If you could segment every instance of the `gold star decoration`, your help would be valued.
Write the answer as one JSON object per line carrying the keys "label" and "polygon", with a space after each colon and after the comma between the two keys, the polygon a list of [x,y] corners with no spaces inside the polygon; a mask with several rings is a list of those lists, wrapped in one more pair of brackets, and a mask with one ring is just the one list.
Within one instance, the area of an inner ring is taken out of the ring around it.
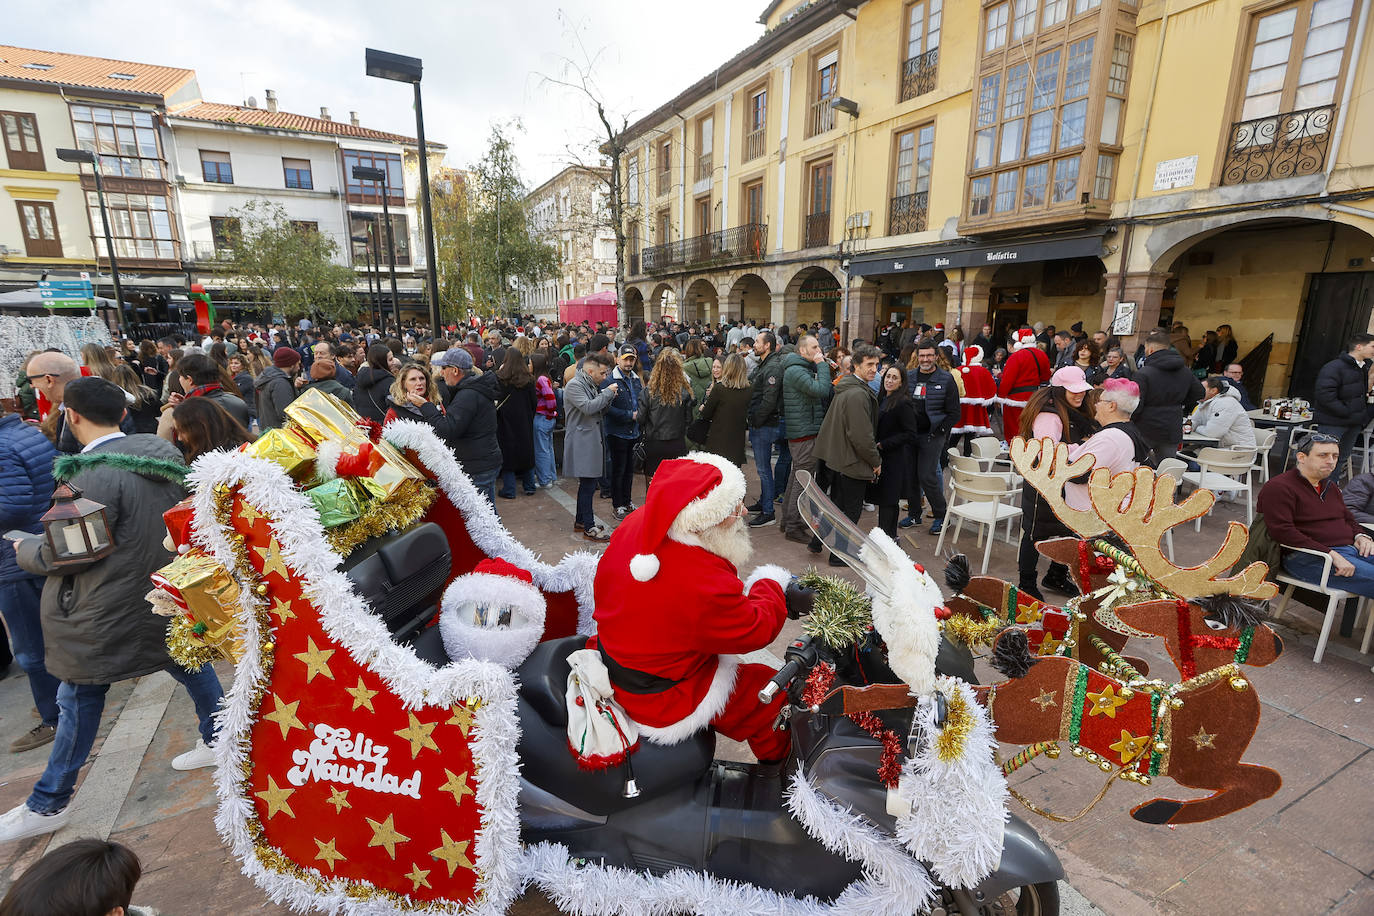
{"label": "gold star decoration", "polygon": [[1119,741],[1108,746],[1120,755],[1120,762],[1124,765],[1137,758],[1151,739],[1149,735],[1139,737],[1131,735],[1128,731],[1123,729]]}
{"label": "gold star decoration", "polygon": [[336,809],[336,814],[340,814],[343,808],[351,808],[351,804],[348,800],[348,790],[343,790],[336,787],[330,787],[330,797],[325,803],[334,805]]}
{"label": "gold star decoration", "polygon": [[449,877],[452,877],[458,864],[471,870],[475,867],[465,854],[470,841],[457,842],[452,840],[445,829],[441,829],[441,837],[442,845],[429,853],[432,858],[446,863]]}
{"label": "gold star decoration", "polygon": [[268,812],[267,816],[269,820],[279,812],[283,812],[294,819],[295,815],[289,804],[288,799],[296,789],[278,787],[273,777],[268,775],[268,789],[254,793],[255,796],[263,800],[268,806]]}
{"label": "gold star decoration", "polygon": [[1037,656],[1050,656],[1055,655],[1063,640],[1056,640],[1051,632],[1045,630],[1043,639],[1036,653]]}
{"label": "gold star decoration", "polygon": [[453,714],[451,719],[443,724],[450,725],[455,725],[459,727],[465,737],[468,735],[473,723],[473,711],[468,708],[461,702],[452,706],[451,710]]}
{"label": "gold star decoration", "polygon": [[1046,711],[1050,706],[1057,706],[1056,692],[1042,689],[1037,697],[1031,701],[1040,706],[1042,712]]}
{"label": "gold star decoration", "polygon": [[1088,711],[1089,717],[1101,714],[1114,719],[1117,708],[1126,704],[1129,700],[1115,695],[1114,684],[1107,684],[1100,693],[1087,693],[1087,697],[1091,700],[1092,704]]}
{"label": "gold star decoration", "polygon": [[368,844],[369,847],[380,846],[384,847],[393,861],[395,857],[395,849],[396,845],[409,841],[409,837],[398,832],[393,825],[394,815],[388,814],[387,818],[380,823],[370,818],[364,818],[373,830],[373,835]]}
{"label": "gold star decoration", "polygon": [[371,699],[380,691],[374,690],[368,690],[362,679],[359,675],[357,686],[343,689],[353,697],[352,711],[364,706],[369,712],[376,712]]}
{"label": "gold star decoration", "polygon": [[283,739],[288,737],[290,729],[295,728],[305,729],[304,725],[297,716],[297,710],[300,700],[285,704],[273,691],[272,696],[274,703],[274,711],[264,715],[262,719],[276,723],[280,726]]}
{"label": "gold star decoration", "polygon": [[246,500],[241,500],[239,506],[238,517],[251,526],[264,517],[260,511],[253,505]]}
{"label": "gold star decoration", "polygon": [[314,839],[318,847],[318,851],[315,860],[322,860],[326,862],[332,874],[335,869],[335,861],[346,861],[346,857],[336,849],[336,839],[331,839],[327,844],[318,839]]}
{"label": "gold star decoration", "polygon": [[1199,751],[1205,748],[1211,749],[1215,749],[1214,740],[1217,735],[1207,733],[1200,724],[1197,734],[1188,737],[1195,743],[1196,749]]}
{"label": "gold star decoration", "polygon": [[279,618],[279,623],[283,624],[288,620],[296,617],[290,601],[281,599],[273,596],[273,606],[269,612]]}
{"label": "gold star decoration", "polygon": [[413,759],[417,756],[420,750],[426,748],[438,751],[438,747],[431,736],[433,730],[437,727],[437,723],[421,723],[413,712],[407,711],[409,719],[409,726],[404,729],[394,731],[395,735],[409,741]]}
{"label": "gold star decoration", "polygon": [[315,644],[312,637],[308,637],[307,642],[308,651],[294,654],[293,657],[305,664],[307,668],[307,685],[311,682],[316,674],[322,674],[331,679],[335,678],[327,663],[336,650],[332,649],[323,650],[318,648]]}
{"label": "gold star decoration", "polygon": [[1043,616],[1042,606],[1034,602],[1028,605],[1019,605],[1017,610],[1016,621],[1019,624],[1032,624],[1038,622]]}
{"label": "gold star decoration", "polygon": [[466,771],[460,775],[456,775],[446,768],[444,771],[448,781],[438,789],[439,791],[450,792],[453,796],[456,804],[461,805],[464,795],[475,795],[474,791],[468,786]]}
{"label": "gold star decoration", "polygon": [[265,578],[274,573],[285,579],[289,578],[289,571],[284,561],[276,538],[272,536],[267,547],[254,547],[253,549],[263,561],[262,577]]}
{"label": "gold star decoration", "polygon": [[412,871],[404,876],[413,882],[412,892],[416,891],[421,887],[431,888],[431,886],[427,879],[430,870],[423,870],[418,867],[418,864],[413,864]]}

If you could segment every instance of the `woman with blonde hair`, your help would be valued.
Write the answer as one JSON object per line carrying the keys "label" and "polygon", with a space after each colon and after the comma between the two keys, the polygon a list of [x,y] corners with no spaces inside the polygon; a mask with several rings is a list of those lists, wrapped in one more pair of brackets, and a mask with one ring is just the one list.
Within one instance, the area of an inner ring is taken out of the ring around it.
{"label": "woman with blonde hair", "polygon": [[117,364],[103,345],[95,343],[87,343],[81,347],[82,363],[92,374],[109,380]]}
{"label": "woman with blonde hair", "polygon": [[137,433],[153,433],[157,430],[161,405],[158,395],[154,390],[144,384],[132,367],[124,364],[113,364],[107,374],[101,376],[114,383],[125,391],[129,401],[128,410]]}
{"label": "woman with blonde hair", "polygon": [[704,448],[742,466],[745,460],[745,442],[748,409],[751,391],[746,361],[738,354],[730,354],[724,361],[720,378],[712,388],[700,412],[702,419],[709,421],[710,425]]}
{"label": "woman with blonde hair", "polygon": [[644,406],[644,470],[647,487],[661,461],[684,456],[687,452],[686,430],[693,417],[694,400],[691,386],[679,353],[675,348],[663,348],[657,357],[648,383]]}
{"label": "woman with blonde hair", "polygon": [[420,407],[426,401],[442,408],[437,388],[429,369],[418,363],[410,363],[402,368],[397,374],[388,394],[388,401],[391,406],[386,413],[383,425],[397,418],[423,420],[423,416]]}

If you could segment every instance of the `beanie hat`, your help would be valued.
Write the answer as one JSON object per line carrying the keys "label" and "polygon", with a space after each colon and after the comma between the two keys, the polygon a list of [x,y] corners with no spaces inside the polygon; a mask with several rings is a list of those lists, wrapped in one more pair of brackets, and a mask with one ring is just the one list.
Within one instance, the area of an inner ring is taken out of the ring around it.
{"label": "beanie hat", "polygon": [[629,565],[631,574],[637,581],[646,582],[654,578],[660,570],[660,561],[655,552],[675,525],[687,531],[702,531],[725,520],[743,499],[747,490],[741,470],[726,459],[710,453],[693,452],[684,458],[665,461],[657,468],[643,507],[636,512],[640,516],[639,541]]}
{"label": "beanie hat", "polygon": [[278,368],[285,370],[296,366],[301,360],[300,354],[295,350],[286,346],[280,346],[274,350],[273,357],[273,364]]}
{"label": "beanie hat", "polygon": [[311,379],[316,381],[331,378],[335,378],[337,374],[337,368],[335,364],[332,360],[324,359],[317,359],[311,364],[310,375]]}

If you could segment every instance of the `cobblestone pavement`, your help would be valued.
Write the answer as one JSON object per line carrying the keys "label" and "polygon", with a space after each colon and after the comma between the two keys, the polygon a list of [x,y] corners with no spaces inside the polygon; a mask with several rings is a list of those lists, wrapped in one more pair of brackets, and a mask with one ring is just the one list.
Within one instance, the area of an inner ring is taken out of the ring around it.
{"label": "cobblestone pavement", "polygon": [[[1096,808],[1072,823],[1055,823],[1019,810],[1058,852],[1068,873],[1064,912],[1125,914],[1310,913],[1366,914],[1374,911],[1374,792],[1374,677],[1354,638],[1334,636],[1321,666],[1311,661],[1320,614],[1300,605],[1279,624],[1288,648],[1273,666],[1247,670],[1264,704],[1260,725],[1244,759],[1278,769],[1285,782],[1278,795],[1215,822],[1175,828],[1140,825],[1126,815],[1129,808],[1154,795],[1193,794],[1161,779],[1152,790],[1119,782]],[[96,754],[84,772],[72,824],[59,835],[0,846],[0,885],[6,886],[53,843],[80,836],[104,835],[133,847],[146,868],[134,902],[166,914],[283,914],[243,875],[214,832],[214,789],[209,769],[178,774],[169,762],[195,742],[194,716],[189,698],[162,674],[111,689]],[[559,487],[497,506],[514,535],[551,561],[589,545],[572,531],[572,486]],[[1057,761],[1037,760],[1013,776],[1012,783],[1038,804],[1059,812],[1078,812],[1102,785],[1099,770],[1067,755]],[[0,811],[22,802],[42,769],[48,748],[0,756]],[[33,725],[26,681],[15,667],[0,684],[0,749]],[[1243,518],[1243,509],[1222,504],[1197,534],[1190,526],[1174,535],[1180,558],[1212,555],[1230,518]],[[776,525],[755,531],[755,562],[777,562],[800,572],[814,560],[803,546],[786,541]],[[935,539],[920,528],[903,543],[915,560],[936,568]],[[990,573],[1014,578],[1015,548],[999,540],[993,544]],[[531,892],[511,909],[519,914],[557,913],[542,895]],[[1131,650],[1167,667],[1170,662],[1153,646],[1133,644]],[[771,648],[776,655],[800,628],[791,623]],[[747,757],[746,749],[722,741],[721,756]],[[975,535],[965,530],[958,547],[973,551]],[[597,512],[609,521],[609,501],[598,501]],[[219,674],[227,684],[232,672],[222,663]],[[992,671],[980,661],[979,676],[990,677]]]}

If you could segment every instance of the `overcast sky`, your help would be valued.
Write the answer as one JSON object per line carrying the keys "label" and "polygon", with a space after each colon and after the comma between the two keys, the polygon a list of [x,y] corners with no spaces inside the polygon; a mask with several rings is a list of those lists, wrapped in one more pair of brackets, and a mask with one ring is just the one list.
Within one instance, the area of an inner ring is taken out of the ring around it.
{"label": "overcast sky", "polygon": [[47,0],[41,3],[9,3],[0,43],[196,69],[205,99],[241,104],[249,94],[264,105],[264,89],[275,89],[282,110],[317,116],[322,105],[339,121],[356,109],[362,125],[414,136],[414,118],[408,86],[364,77],[364,47],[374,47],[424,59],[424,101],[428,139],[448,144],[448,164],[464,167],[480,157],[492,121],[519,117],[525,126],[517,146],[527,181],[534,187],[566,163],[569,144],[585,144],[596,124],[593,111],[563,89],[546,84],[541,76],[561,74],[564,58],[582,58],[571,30],[579,32],[589,54],[599,55],[596,78],[612,109],[635,118],[656,108],[757,39],[764,0],[699,0],[684,7],[652,0],[498,0],[480,3],[470,0],[228,0]]}

